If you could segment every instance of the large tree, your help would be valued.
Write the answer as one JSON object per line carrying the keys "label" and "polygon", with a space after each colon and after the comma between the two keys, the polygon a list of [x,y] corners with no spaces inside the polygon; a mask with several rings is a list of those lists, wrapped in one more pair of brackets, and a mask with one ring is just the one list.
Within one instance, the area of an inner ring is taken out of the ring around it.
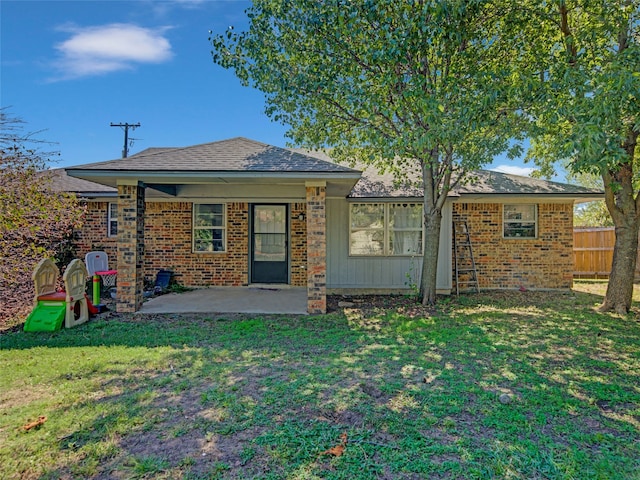
{"label": "large tree", "polygon": [[71,245],[71,235],[75,226],[79,225],[83,212],[75,197],[56,192],[52,185],[50,172],[46,170],[52,155],[44,150],[50,144],[41,140],[33,133],[25,133],[23,121],[9,115],[6,109],[0,109],[0,206],[0,291],[2,295],[0,302],[0,323],[12,320],[14,316],[23,315],[32,304],[33,292],[32,272],[35,265],[43,257],[52,257],[60,263],[66,263]]}
{"label": "large tree", "polygon": [[508,35],[520,40],[522,55],[518,56],[520,79],[524,88],[526,110],[534,121],[532,157],[539,162],[568,161],[572,171],[598,175],[603,179],[606,205],[615,225],[616,237],[611,275],[602,310],[627,313],[631,305],[640,221],[640,192],[638,188],[638,137],[640,133],[640,2],[636,0],[558,0],[547,2],[520,0],[513,3],[513,14],[507,24]]}
{"label": "large tree", "polygon": [[409,170],[419,171],[424,193],[425,240],[420,294],[423,304],[433,304],[436,298],[436,275],[442,212],[447,195],[456,182],[464,181],[466,173],[478,168],[509,148],[509,139],[517,135],[516,112],[508,106],[511,52],[496,29],[503,11],[492,1],[464,1],[326,0],[256,0],[246,12],[250,23],[248,31],[237,32],[232,29],[211,37],[214,61],[223,67],[233,69],[243,84],[255,87],[266,94],[266,114],[290,127],[288,134],[295,144],[311,148],[330,148],[337,159],[357,160],[394,173],[399,180],[405,179]]}

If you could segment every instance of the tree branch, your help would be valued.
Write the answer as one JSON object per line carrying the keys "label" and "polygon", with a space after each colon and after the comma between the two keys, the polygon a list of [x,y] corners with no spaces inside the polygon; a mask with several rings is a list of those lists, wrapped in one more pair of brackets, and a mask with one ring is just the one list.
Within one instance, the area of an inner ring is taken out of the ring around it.
{"label": "tree branch", "polygon": [[569,57],[568,62],[571,67],[575,66],[577,62],[577,47],[575,44],[575,38],[571,30],[569,23],[569,13],[565,0],[559,2],[560,26],[561,31],[564,37],[565,45],[567,49],[568,57]]}

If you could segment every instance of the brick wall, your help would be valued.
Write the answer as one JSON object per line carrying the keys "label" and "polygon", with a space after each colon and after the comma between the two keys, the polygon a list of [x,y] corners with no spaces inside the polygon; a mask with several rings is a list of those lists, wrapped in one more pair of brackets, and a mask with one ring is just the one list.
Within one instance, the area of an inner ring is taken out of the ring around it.
{"label": "brick wall", "polygon": [[193,253],[192,248],[192,204],[187,202],[149,202],[147,206],[147,228],[145,234],[145,276],[154,279],[158,269],[168,269],[174,272],[179,283],[189,286],[240,286],[248,283],[248,203],[230,203],[226,204],[227,226],[226,231],[227,239],[225,252],[205,252]]}
{"label": "brick wall", "polygon": [[467,220],[476,264],[480,288],[512,288],[567,289],[572,287],[573,275],[573,207],[572,203],[538,204],[538,236],[534,239],[506,239],[502,237],[503,227],[503,211],[502,204],[490,203],[454,203],[452,213],[459,215]]}
{"label": "brick wall", "polygon": [[[306,268],[307,262],[307,238],[306,207],[306,203],[295,203],[290,205],[290,224],[291,232],[290,243],[291,265],[291,285],[296,286],[306,286],[307,282],[307,272]],[[297,218],[302,214],[303,218]]]}
{"label": "brick wall", "polygon": [[[154,281],[159,269],[168,269],[174,272],[179,283],[188,286],[239,286],[248,284],[249,252],[248,224],[249,220],[249,204],[244,202],[227,203],[227,252],[193,253],[192,248],[192,202],[146,202],[146,209],[144,239],[144,275],[147,280]],[[116,268],[116,238],[107,238],[107,202],[90,202],[85,224],[78,236],[78,255],[84,258],[84,254],[94,246],[102,246],[101,250],[107,251],[111,264]],[[295,286],[306,286],[307,281],[306,266],[306,221],[297,218],[300,213],[306,213],[306,205],[302,203],[290,204],[291,248],[291,284]]]}
{"label": "brick wall", "polygon": [[[107,253],[111,267],[115,268],[116,264],[117,240],[117,236],[108,237],[108,202],[87,202],[87,209],[85,217],[85,227],[77,231],[75,243],[79,258],[84,259],[84,255],[90,251],[104,251]],[[117,202],[116,198],[113,203]]]}

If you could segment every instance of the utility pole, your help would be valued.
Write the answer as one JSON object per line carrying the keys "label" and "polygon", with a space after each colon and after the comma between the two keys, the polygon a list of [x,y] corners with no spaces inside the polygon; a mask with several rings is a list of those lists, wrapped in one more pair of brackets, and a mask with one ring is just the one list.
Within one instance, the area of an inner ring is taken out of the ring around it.
{"label": "utility pole", "polygon": [[116,124],[112,122],[110,125],[112,127],[120,127],[124,128],[124,145],[122,153],[122,158],[127,158],[128,154],[128,133],[129,129],[134,130],[138,127],[140,127],[140,123],[133,124],[125,123],[120,123]]}

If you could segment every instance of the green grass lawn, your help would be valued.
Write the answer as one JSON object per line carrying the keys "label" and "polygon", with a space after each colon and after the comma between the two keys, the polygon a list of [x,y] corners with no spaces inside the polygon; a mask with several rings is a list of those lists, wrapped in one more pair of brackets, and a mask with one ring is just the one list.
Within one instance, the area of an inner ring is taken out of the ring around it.
{"label": "green grass lawn", "polygon": [[[582,282],[573,293],[502,292],[443,299],[432,314],[391,301],[385,310],[360,305],[324,316],[288,317],[125,316],[97,319],[79,327],[50,334],[15,332],[0,336],[0,479],[114,478],[406,479],[485,478],[640,479],[640,325],[636,313],[625,318],[596,312],[601,299],[602,283]],[[45,415],[43,424],[25,431],[24,426]]]}

